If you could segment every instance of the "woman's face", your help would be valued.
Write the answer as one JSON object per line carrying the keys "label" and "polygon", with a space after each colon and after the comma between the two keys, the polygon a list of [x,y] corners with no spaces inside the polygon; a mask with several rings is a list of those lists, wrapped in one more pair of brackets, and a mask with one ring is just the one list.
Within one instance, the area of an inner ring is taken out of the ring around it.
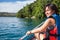
{"label": "woman's face", "polygon": [[51,8],[47,7],[45,9],[45,14],[47,17],[51,16],[54,12]]}

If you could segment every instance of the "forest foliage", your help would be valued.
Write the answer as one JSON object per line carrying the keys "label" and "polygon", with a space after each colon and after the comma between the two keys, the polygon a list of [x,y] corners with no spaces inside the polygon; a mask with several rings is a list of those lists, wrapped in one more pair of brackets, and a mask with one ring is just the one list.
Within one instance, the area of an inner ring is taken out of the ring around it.
{"label": "forest foliage", "polygon": [[[47,3],[53,3],[53,4],[56,4],[59,10],[60,11],[60,4],[59,3],[60,3],[60,0],[36,0],[36,1],[34,1],[35,2],[30,4],[31,4],[24,7],[22,9],[18,11],[16,16],[20,18],[30,17],[30,18],[33,17],[33,16],[37,18],[40,18],[41,19],[44,18],[45,16],[44,16],[44,7]],[[60,12],[59,13],[60,13]]]}

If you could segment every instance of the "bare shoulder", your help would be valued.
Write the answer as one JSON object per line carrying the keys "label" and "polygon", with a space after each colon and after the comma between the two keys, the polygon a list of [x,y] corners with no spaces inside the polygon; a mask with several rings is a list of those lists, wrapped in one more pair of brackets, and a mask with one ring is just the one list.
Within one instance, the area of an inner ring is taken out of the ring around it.
{"label": "bare shoulder", "polygon": [[51,25],[55,24],[55,19],[53,18],[48,18],[46,21],[50,23],[51,23]]}
{"label": "bare shoulder", "polygon": [[55,21],[55,19],[53,18],[49,18],[46,20],[51,21]]}
{"label": "bare shoulder", "polygon": [[44,22],[47,23],[55,23],[55,19],[53,18],[49,18]]}

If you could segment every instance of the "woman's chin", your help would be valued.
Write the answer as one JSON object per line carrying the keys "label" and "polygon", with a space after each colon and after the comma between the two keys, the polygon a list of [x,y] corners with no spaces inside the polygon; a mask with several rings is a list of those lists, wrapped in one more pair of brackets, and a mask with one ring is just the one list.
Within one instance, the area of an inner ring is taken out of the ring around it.
{"label": "woman's chin", "polygon": [[47,17],[49,17],[48,15]]}

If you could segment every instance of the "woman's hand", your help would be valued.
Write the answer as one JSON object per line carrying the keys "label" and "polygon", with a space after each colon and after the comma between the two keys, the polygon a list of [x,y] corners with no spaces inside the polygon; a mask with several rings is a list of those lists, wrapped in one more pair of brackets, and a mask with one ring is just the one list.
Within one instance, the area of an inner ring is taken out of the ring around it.
{"label": "woman's hand", "polygon": [[26,33],[27,35],[31,34],[31,31],[29,31]]}

